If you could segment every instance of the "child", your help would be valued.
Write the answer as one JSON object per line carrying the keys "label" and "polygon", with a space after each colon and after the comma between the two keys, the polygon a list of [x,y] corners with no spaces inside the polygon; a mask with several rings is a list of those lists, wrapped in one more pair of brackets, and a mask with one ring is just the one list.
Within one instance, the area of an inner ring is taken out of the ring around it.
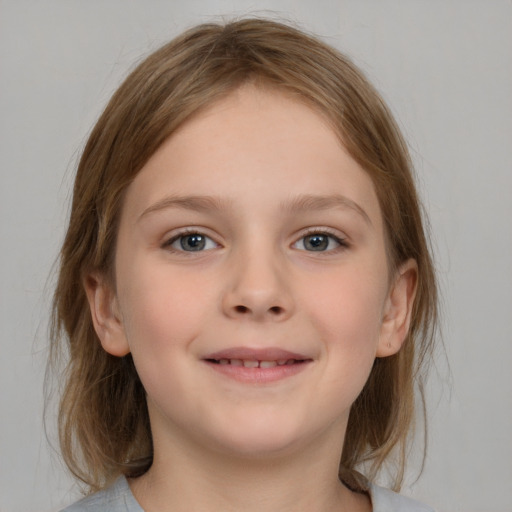
{"label": "child", "polygon": [[407,441],[414,419],[414,386],[421,381],[421,369],[431,353],[436,321],[436,284],[405,144],[383,101],[356,68],[337,51],[295,29],[269,20],[249,19],[226,24],[197,26],[158,50],[138,66],[116,92],[92,132],[78,167],[69,227],[62,250],[54,307],[54,339],[65,338],[70,357],[59,416],[61,448],[68,467],[93,493],[65,511],[333,511],[426,511],[431,509],[372,483],[385,462],[394,461],[394,490],[398,490],[403,476]]}

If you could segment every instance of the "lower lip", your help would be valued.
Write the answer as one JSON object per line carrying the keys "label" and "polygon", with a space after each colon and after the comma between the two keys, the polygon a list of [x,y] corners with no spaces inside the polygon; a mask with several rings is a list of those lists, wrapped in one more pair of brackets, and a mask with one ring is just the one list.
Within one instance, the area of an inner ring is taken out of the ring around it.
{"label": "lower lip", "polygon": [[247,368],[243,366],[226,365],[205,361],[206,364],[215,371],[223,375],[239,382],[254,384],[262,384],[276,382],[291,377],[300,373],[306,369],[312,361],[306,361],[295,363],[291,365],[279,365],[268,368]]}

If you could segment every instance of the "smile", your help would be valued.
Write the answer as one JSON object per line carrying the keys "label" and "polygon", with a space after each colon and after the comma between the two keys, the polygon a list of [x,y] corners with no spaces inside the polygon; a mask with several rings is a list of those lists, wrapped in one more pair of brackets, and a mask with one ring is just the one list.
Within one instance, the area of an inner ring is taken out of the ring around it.
{"label": "smile", "polygon": [[305,362],[305,360],[288,359],[272,360],[255,360],[247,359],[249,360],[235,359],[224,359],[211,359],[207,361],[211,362],[215,364],[236,366],[240,367],[242,366],[246,368],[272,368],[277,366],[292,365]]}
{"label": "smile", "polygon": [[238,382],[253,384],[261,384],[270,383],[289,378],[300,373],[307,368],[313,359],[305,355],[277,348],[255,349],[244,347],[235,347],[207,355],[203,360],[213,371]]}

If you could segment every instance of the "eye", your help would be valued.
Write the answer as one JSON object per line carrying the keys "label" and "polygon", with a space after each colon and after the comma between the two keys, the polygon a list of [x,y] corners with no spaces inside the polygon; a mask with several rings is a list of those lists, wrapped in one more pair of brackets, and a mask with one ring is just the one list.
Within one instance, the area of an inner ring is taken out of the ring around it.
{"label": "eye", "polygon": [[171,247],[174,251],[197,252],[212,249],[219,245],[209,237],[203,234],[196,232],[191,232],[189,233],[185,233],[174,237],[163,245],[166,247]]}
{"label": "eye", "polygon": [[323,232],[315,232],[306,235],[299,239],[293,246],[294,248],[302,250],[320,252],[332,251],[342,246],[346,246],[346,243],[341,239],[331,234]]}

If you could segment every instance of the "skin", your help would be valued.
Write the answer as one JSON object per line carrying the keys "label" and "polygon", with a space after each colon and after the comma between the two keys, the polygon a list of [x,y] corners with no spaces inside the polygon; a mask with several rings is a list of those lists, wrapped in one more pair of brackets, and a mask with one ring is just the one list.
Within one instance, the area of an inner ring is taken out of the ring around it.
{"label": "skin", "polygon": [[[364,386],[376,357],[386,357],[398,352],[407,332],[416,283],[416,266],[409,260],[394,276],[389,275],[382,216],[372,181],[346,151],[333,131],[319,113],[279,92],[246,85],[192,119],[162,145],[142,169],[128,189],[121,216],[115,260],[116,290],[100,275],[92,274],[85,281],[95,327],[105,351],[119,357],[131,352],[138,372],[146,390],[155,450],[154,463],[149,472],[130,483],[134,494],[146,511],[274,510],[285,511],[372,510],[369,498],[352,492],[339,482],[337,473],[350,407]],[[303,355],[307,361],[295,374],[270,381],[241,381],[219,371],[204,358],[232,347],[254,349],[278,348]],[[196,240],[191,232],[206,237],[203,251],[183,250]],[[319,243],[323,250],[311,250],[313,241]]]}

